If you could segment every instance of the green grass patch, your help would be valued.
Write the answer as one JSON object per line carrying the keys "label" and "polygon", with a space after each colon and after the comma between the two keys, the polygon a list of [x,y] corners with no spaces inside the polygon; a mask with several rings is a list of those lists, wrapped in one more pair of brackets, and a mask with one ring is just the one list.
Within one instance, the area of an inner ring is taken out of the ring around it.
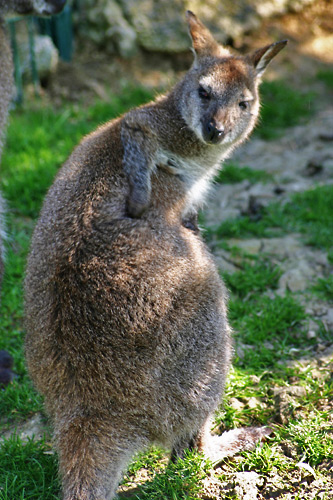
{"label": "green grass patch", "polygon": [[261,99],[262,105],[260,114],[261,118],[257,129],[255,133],[264,139],[273,139],[284,133],[286,128],[296,125],[301,121],[309,117],[313,114],[314,108],[315,94],[312,92],[302,93],[290,87],[287,83],[277,80],[267,82],[263,82],[260,88]]}
{"label": "green grass patch", "polygon": [[280,428],[279,438],[285,438],[291,441],[297,445],[299,456],[304,462],[308,463],[312,466],[316,466],[321,463],[324,459],[330,460],[333,459],[333,439],[331,426],[327,419],[328,415],[323,412],[314,411],[308,415],[306,419],[291,421],[284,429]]}
{"label": "green grass patch", "polygon": [[328,301],[333,301],[333,275],[328,276],[330,277],[324,278],[320,278],[318,279],[316,284],[313,286],[313,290],[318,293],[321,297]]}
{"label": "green grass patch", "polygon": [[156,474],[152,481],[147,482],[143,487],[142,491],[137,498],[141,500],[198,500],[203,497],[201,495],[203,489],[202,483],[210,466],[204,456],[195,452],[188,451],[185,455],[184,459],[179,459],[174,463],[169,463],[165,470]]}
{"label": "green grass patch", "polygon": [[333,70],[326,69],[328,70],[322,70],[318,71],[317,76],[317,78],[321,81],[322,81],[331,89],[333,89]]}
{"label": "green grass patch", "polygon": [[257,221],[253,221],[249,216],[243,216],[238,218],[225,221],[219,226],[215,232],[218,237],[227,238],[243,238],[252,236],[261,237],[273,237],[288,232],[302,232],[305,236],[307,244],[321,248],[325,248],[330,252],[333,245],[333,185],[327,186],[319,186],[307,191],[294,194],[289,202],[284,205],[277,203],[273,203],[269,205],[263,210],[261,219]]}
{"label": "green grass patch", "polygon": [[243,460],[240,461],[236,468],[238,471],[254,471],[261,474],[268,474],[274,471],[280,471],[293,470],[295,469],[295,465],[292,460],[288,460],[286,456],[279,450],[276,444],[265,443],[257,446],[253,452],[245,452],[243,455]]}
{"label": "green grass patch", "polygon": [[235,331],[234,335],[238,341],[246,346],[243,357],[237,361],[240,366],[246,366],[248,370],[254,373],[269,369],[277,369],[277,364],[289,358],[293,348],[297,350],[304,347],[304,336],[302,332],[301,323],[306,317],[305,309],[291,294],[284,297],[276,296],[272,298],[260,294],[256,299],[246,301],[238,298],[232,298],[229,307],[229,319]]}
{"label": "green grass patch", "polygon": [[273,179],[272,175],[268,174],[267,172],[250,168],[246,166],[242,167],[231,163],[225,163],[220,171],[217,176],[215,180],[219,183],[226,184],[233,184],[241,182],[247,180],[252,184],[260,181],[265,182],[271,181]]}
{"label": "green grass patch", "polygon": [[146,469],[152,475],[157,469],[161,469],[165,467],[165,464],[162,462],[165,457],[165,452],[161,449],[157,447],[151,447],[148,451],[140,453],[136,456],[134,460],[130,465],[127,472],[126,476],[127,478],[135,476],[140,469]]}
{"label": "green grass patch", "polygon": [[268,259],[261,259],[254,262],[243,261],[242,270],[232,273],[224,272],[223,277],[226,284],[230,290],[241,298],[244,298],[249,295],[259,294],[257,292],[263,292],[270,288],[273,289],[277,288],[278,281],[281,275],[281,271],[278,267],[273,265]]}
{"label": "green grass patch", "polygon": [[20,420],[41,409],[41,398],[34,390],[26,371],[23,354],[24,329],[23,322],[23,281],[25,261],[27,255],[32,227],[31,221],[25,218],[18,218],[9,213],[8,220],[8,228],[10,236],[4,277],[1,292],[0,319],[0,349],[6,349],[14,357],[14,370],[17,375],[17,379],[2,391],[0,401],[0,417],[8,421],[15,421]]}
{"label": "green grass patch", "polygon": [[44,441],[35,441],[30,439],[25,443],[17,435],[13,435],[8,439],[3,441],[0,446],[0,500],[50,500],[59,498],[59,484],[57,476],[57,461],[55,456],[52,452],[50,445]]}

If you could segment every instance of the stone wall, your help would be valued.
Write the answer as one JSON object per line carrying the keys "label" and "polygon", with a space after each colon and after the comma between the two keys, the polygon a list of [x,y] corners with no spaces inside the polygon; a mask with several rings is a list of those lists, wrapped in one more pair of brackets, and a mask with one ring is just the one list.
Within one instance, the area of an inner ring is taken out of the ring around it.
{"label": "stone wall", "polygon": [[125,57],[132,56],[139,47],[152,51],[156,51],[173,53],[187,50],[189,46],[189,40],[183,14],[189,9],[196,13],[212,30],[221,42],[240,37],[246,32],[258,27],[262,19],[301,9],[315,0],[80,0],[80,11],[76,15],[76,23],[80,34],[90,39],[100,46],[110,52],[116,52]]}

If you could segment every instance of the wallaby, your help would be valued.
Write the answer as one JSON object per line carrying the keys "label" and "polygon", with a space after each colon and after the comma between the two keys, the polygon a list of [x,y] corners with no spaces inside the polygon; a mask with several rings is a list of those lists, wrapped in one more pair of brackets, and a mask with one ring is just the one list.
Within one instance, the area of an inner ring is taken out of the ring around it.
{"label": "wallaby", "polygon": [[47,196],[33,236],[26,274],[26,356],[29,372],[37,388],[44,396],[47,410],[52,419],[65,500],[103,500],[113,498],[122,473],[135,453],[153,442],[171,449],[172,460],[182,455],[186,448],[197,447],[214,460],[225,456],[226,439],[208,434],[210,417],[221,400],[232,352],[226,305],[227,294],[212,258],[196,227],[195,216],[223,159],[248,136],[255,124],[259,109],[258,84],[266,65],[285,46],[286,40],[269,45],[245,57],[235,56],[216,42],[210,32],[189,10],[187,17],[195,55],[194,64],[183,79],[167,94],[108,123],[83,139],[58,174]]}
{"label": "wallaby", "polygon": [[[29,14],[44,15],[50,15],[60,12],[65,4],[66,0],[0,0],[0,161],[4,142],[4,136],[10,103],[12,99],[14,90],[13,67],[12,56],[9,42],[8,41],[4,24],[4,15],[11,12],[21,15]],[[0,192],[0,283],[1,283],[4,267],[4,255],[5,225],[4,221],[5,203]]]}

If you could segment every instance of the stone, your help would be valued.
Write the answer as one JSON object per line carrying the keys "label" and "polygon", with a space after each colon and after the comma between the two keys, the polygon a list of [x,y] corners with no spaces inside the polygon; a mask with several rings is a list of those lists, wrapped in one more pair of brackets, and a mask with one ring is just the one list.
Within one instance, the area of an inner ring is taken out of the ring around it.
{"label": "stone", "polygon": [[248,254],[254,255],[258,254],[261,250],[262,246],[261,240],[253,238],[245,239],[247,240],[235,239],[233,238],[228,240],[228,243],[231,247],[234,246],[239,248],[244,252]]}
{"label": "stone", "polygon": [[306,389],[301,386],[290,386],[288,387],[279,387],[273,388],[273,393],[275,401],[276,413],[276,418],[279,423],[283,424],[287,424],[293,414],[293,410],[298,406],[297,399],[306,396]]}
{"label": "stone", "polygon": [[[100,45],[110,45],[118,50],[131,51],[136,44],[144,49],[157,52],[180,53],[189,50],[190,42],[187,32],[187,27],[184,21],[184,12],[188,9],[193,10],[212,31],[218,40],[223,43],[230,39],[238,40],[251,30],[258,29],[262,20],[274,15],[280,15],[291,10],[298,10],[315,0],[269,0],[245,0],[217,2],[197,0],[125,0],[81,0],[81,13],[76,16],[75,21],[84,34]],[[126,32],[130,38],[126,42]]]}
{"label": "stone", "polygon": [[246,405],[248,408],[253,409],[259,406],[260,406],[261,402],[256,398],[254,397],[250,397],[247,402]]}
{"label": "stone", "polygon": [[214,251],[214,259],[217,266],[222,272],[227,272],[232,273],[238,270],[234,264],[233,264],[222,255],[220,255],[218,251]]}
{"label": "stone", "polygon": [[279,280],[278,287],[278,293],[283,295],[287,290],[293,292],[301,292],[306,290],[309,286],[311,280],[316,274],[315,269],[310,264],[307,260],[303,259],[298,256],[298,260],[293,260],[289,262],[289,266],[293,266],[284,273],[283,273]]}
{"label": "stone", "polygon": [[234,409],[240,411],[244,409],[245,404],[236,398],[230,398],[230,400],[228,402],[229,406],[230,406]]}
{"label": "stone", "polygon": [[280,260],[294,255],[299,254],[302,249],[302,244],[300,240],[300,236],[297,234],[290,234],[284,237],[268,238],[261,239],[262,247],[262,251],[271,255],[277,256]]}
{"label": "stone", "polygon": [[[40,79],[45,79],[56,70],[59,60],[59,55],[57,49],[49,36],[43,35],[34,35],[34,44],[36,61],[37,71]],[[30,51],[28,42],[24,41],[19,44],[19,53],[21,70],[23,75],[31,75]]]}
{"label": "stone", "polygon": [[249,380],[250,378],[251,383],[254,385],[258,385],[260,382],[260,377],[259,377],[255,375],[250,375]]}
{"label": "stone", "polygon": [[258,486],[262,485],[264,479],[260,477],[260,475],[253,471],[249,472],[239,472],[235,474],[234,480],[235,486],[234,491],[237,497],[242,500],[256,500],[258,493]]}
{"label": "stone", "polygon": [[138,48],[137,37],[136,31],[127,20],[122,8],[116,1],[102,0],[82,0],[82,14],[77,14],[73,21],[78,25],[78,30],[84,38],[88,38],[111,53],[117,52],[125,58],[134,55]]}
{"label": "stone", "polygon": [[17,424],[16,426],[10,429],[3,432],[0,439],[7,439],[15,432],[23,441],[27,441],[32,438],[39,440],[47,433],[47,428],[40,413],[37,413],[25,422]]}
{"label": "stone", "polygon": [[323,320],[329,325],[333,325],[333,308],[328,308],[326,313],[324,317],[323,315]]}

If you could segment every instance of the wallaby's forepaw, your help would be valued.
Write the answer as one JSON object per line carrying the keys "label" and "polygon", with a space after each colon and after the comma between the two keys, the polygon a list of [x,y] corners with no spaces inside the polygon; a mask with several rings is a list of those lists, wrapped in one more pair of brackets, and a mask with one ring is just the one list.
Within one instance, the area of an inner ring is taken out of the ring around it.
{"label": "wallaby's forepaw", "polygon": [[140,218],[147,209],[149,205],[150,199],[150,193],[146,190],[134,187],[131,191],[127,201],[127,212],[130,217],[135,218]]}
{"label": "wallaby's forepaw", "polygon": [[242,451],[250,451],[254,449],[257,443],[263,440],[273,432],[269,427],[246,427],[244,428],[234,429],[224,433],[220,436],[210,436],[210,441],[206,444],[204,452],[216,467],[224,458],[235,456],[234,455]]}

